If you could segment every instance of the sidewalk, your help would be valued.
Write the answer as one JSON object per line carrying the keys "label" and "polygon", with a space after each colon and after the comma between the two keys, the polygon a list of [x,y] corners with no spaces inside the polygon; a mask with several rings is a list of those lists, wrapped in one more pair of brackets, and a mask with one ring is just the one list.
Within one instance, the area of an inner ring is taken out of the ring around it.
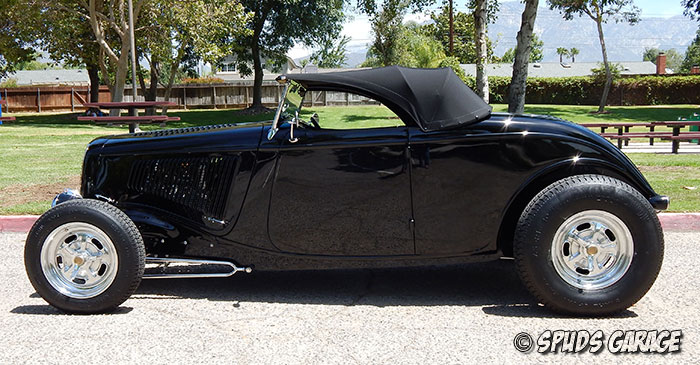
{"label": "sidewalk", "polygon": [[[659,216],[663,229],[670,232],[700,232],[700,213],[661,213]],[[0,232],[28,232],[34,223],[38,218],[38,216],[0,216]]]}

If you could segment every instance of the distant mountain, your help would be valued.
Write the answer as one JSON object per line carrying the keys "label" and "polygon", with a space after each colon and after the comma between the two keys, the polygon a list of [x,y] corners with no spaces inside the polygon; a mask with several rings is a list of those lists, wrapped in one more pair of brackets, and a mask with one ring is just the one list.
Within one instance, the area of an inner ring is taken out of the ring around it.
{"label": "distant mountain", "polygon": [[[357,67],[366,60],[366,54],[368,49],[368,45],[364,42],[351,42],[346,49],[346,55],[347,59],[344,68],[353,68]],[[310,58],[310,55],[294,59],[295,62],[300,65],[302,61]]]}
{"label": "distant mountain", "polygon": [[[645,48],[675,49],[683,55],[695,36],[699,23],[681,15],[669,18],[645,17],[637,24],[633,26],[612,21],[603,25],[609,60],[614,61],[641,61]],[[575,18],[570,21],[565,21],[560,13],[544,7],[539,8],[534,31],[544,43],[543,62],[559,62],[559,56],[555,53],[558,47],[570,48],[574,47],[580,49],[580,54],[576,57],[576,61],[587,62],[601,62],[602,57],[595,23],[588,17]],[[520,1],[501,2],[498,17],[495,23],[489,25],[488,33],[495,45],[494,53],[500,57],[507,49],[516,47],[516,36],[520,26],[521,15],[524,5]],[[355,67],[365,60],[368,46],[365,42],[351,42],[348,48],[348,58],[347,67]]]}
{"label": "distant mountain", "polygon": [[[604,33],[610,61],[642,61],[642,56],[645,49],[654,47],[664,49],[675,48],[682,55],[694,38],[699,23],[680,15],[668,18],[645,17],[637,24],[633,26],[612,21],[604,25]],[[603,60],[595,23],[588,17],[575,18],[570,21],[565,21],[559,12],[540,7],[535,26],[535,32],[544,43],[544,62],[555,62],[560,59],[555,50],[559,47],[569,48],[577,47],[581,52],[576,61],[594,62]],[[489,37],[497,42],[494,51],[499,57],[509,48],[516,47],[516,36],[520,26],[520,18],[524,5],[519,2],[501,2],[497,22],[489,26]]]}

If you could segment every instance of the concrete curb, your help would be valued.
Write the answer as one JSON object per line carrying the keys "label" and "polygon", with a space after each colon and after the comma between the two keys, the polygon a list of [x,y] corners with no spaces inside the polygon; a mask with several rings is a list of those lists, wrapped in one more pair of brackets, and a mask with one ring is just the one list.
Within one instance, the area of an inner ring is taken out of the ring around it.
{"label": "concrete curb", "polygon": [[[663,229],[669,232],[700,232],[700,213],[661,213],[659,216]],[[29,231],[34,223],[38,218],[38,216],[0,216],[0,232],[17,232],[24,233]]]}

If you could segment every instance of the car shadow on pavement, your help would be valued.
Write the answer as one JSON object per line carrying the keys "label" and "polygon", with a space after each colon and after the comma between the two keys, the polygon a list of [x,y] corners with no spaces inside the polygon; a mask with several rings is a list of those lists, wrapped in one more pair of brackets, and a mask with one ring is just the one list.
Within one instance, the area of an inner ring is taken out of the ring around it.
{"label": "car shadow on pavement", "polygon": [[[75,315],[73,314],[67,313],[57,309],[47,304],[43,305],[27,305],[19,306],[11,310],[10,313],[16,314],[33,315]],[[134,309],[130,307],[119,306],[116,310],[103,315],[112,315],[125,314],[130,312]]]}
{"label": "car shadow on pavement", "polygon": [[[485,314],[499,316],[553,318],[565,317],[552,312],[538,304],[521,283],[517,275],[512,261],[500,260],[492,262],[454,266],[388,269],[270,272],[255,272],[251,274],[237,274],[227,279],[172,279],[144,280],[132,299],[137,300],[169,299],[174,300],[181,298],[231,302],[235,305],[248,302],[344,305],[367,305],[380,307],[395,306],[480,306]],[[615,318],[636,317],[635,312],[627,311]]]}

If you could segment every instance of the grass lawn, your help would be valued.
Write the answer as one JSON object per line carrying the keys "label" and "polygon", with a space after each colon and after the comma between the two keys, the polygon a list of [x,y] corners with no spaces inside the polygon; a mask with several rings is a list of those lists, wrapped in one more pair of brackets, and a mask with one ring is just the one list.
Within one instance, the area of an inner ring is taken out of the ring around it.
{"label": "grass lawn", "polygon": [[[18,117],[18,121],[0,126],[0,215],[15,214],[39,214],[48,209],[51,198],[64,187],[78,187],[83,153],[87,143],[98,136],[125,133],[127,128],[116,126],[96,126],[76,121],[75,113],[11,114]],[[677,155],[631,154],[632,160],[636,163],[657,191],[672,196],[671,211],[700,211],[700,189],[694,190],[689,188],[700,187],[700,155]],[[610,114],[598,115],[589,113],[596,108],[587,106],[533,105],[525,109],[527,113],[552,115],[579,123],[596,122],[634,122],[676,119],[680,116],[688,116],[700,110],[697,106],[688,105],[637,107],[609,107]],[[302,114],[307,121],[313,111],[318,112],[322,127],[339,129],[397,125],[401,123],[388,109],[378,106],[341,107],[307,107]],[[169,128],[273,119],[273,113],[260,116],[241,116],[230,110],[192,110],[188,111],[172,111],[169,115],[181,117],[181,122],[168,124]],[[505,111],[506,105],[494,105],[494,111]],[[160,129],[157,125],[145,125],[144,130]]]}

